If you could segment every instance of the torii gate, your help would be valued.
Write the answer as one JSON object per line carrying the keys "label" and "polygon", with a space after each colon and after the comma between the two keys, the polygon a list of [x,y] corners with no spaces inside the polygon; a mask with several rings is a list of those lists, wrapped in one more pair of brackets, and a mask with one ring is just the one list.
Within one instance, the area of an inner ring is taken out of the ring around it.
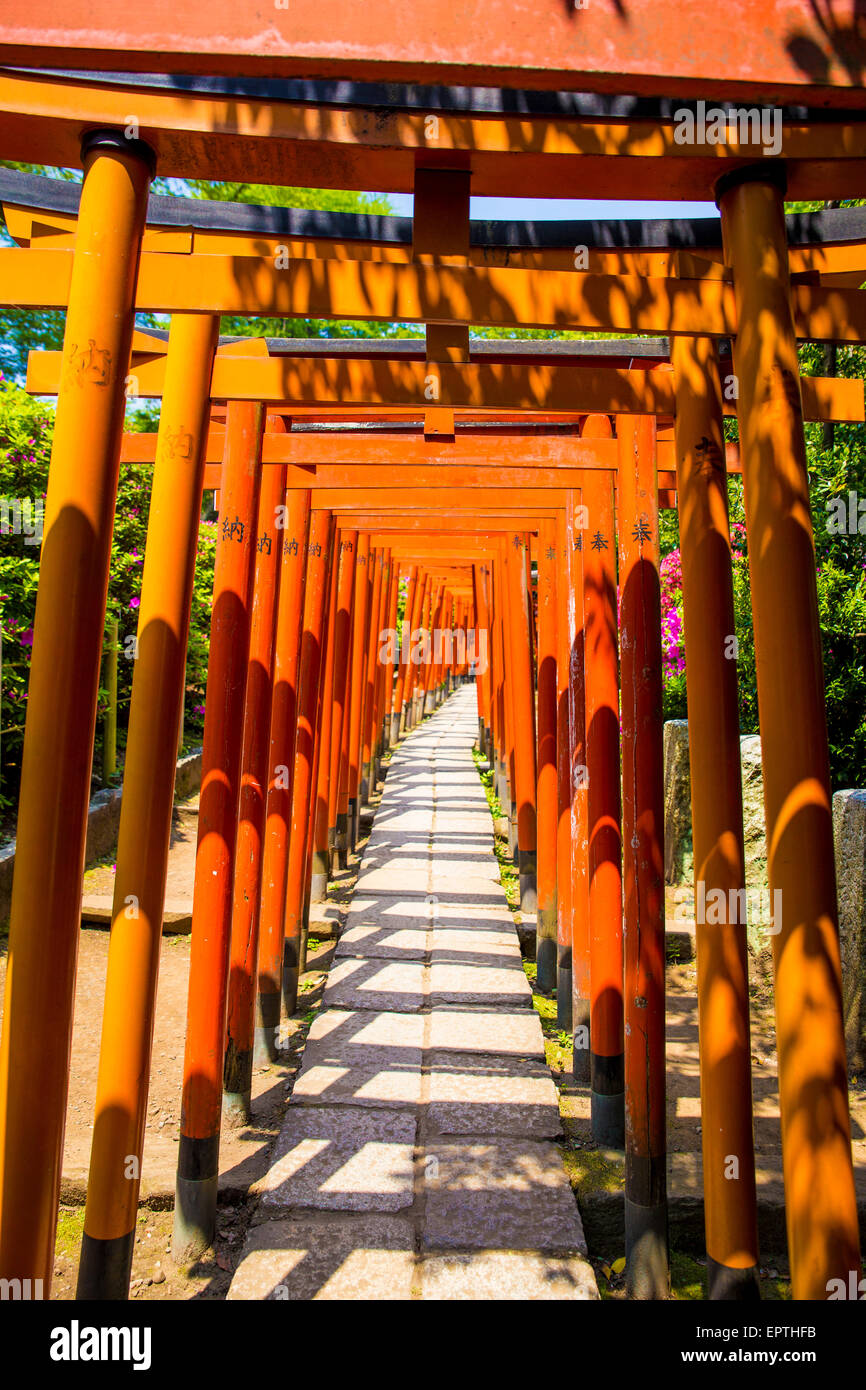
{"label": "torii gate", "polygon": [[[17,963],[2,1045],[5,1114],[28,1140],[5,1158],[3,1253],[48,1270],[56,1200],[65,1052],[45,1059],[44,1113],[36,1114],[7,1058],[38,1007],[55,1006],[61,1025],[69,1018],[81,853],[51,861],[56,876],[46,892],[38,871],[61,795],[41,773],[43,760],[70,773],[63,791],[71,848],[84,821],[87,776],[79,751],[90,746],[123,400],[135,305],[174,311],[198,336],[198,391],[187,400],[196,417],[197,486],[182,488],[188,526],[199,503],[207,395],[234,398],[234,420],[226,431],[227,502],[249,511],[260,485],[240,467],[261,435],[265,403],[417,409],[424,401],[479,410],[526,409],[621,414],[620,510],[637,521],[655,499],[655,481],[646,475],[657,414],[688,416],[703,432],[678,438],[678,481],[716,470],[702,445],[708,439],[720,458],[722,394],[708,340],[735,334],[742,465],[748,502],[756,639],[760,657],[790,610],[801,617],[786,648],[759,664],[771,885],[783,889],[786,919],[776,944],[781,1094],[791,1255],[797,1296],[820,1293],[829,1274],[856,1267],[856,1222],[845,1106],[825,727],[796,336],[862,342],[864,311],[859,291],[789,283],[780,170],[772,161],[749,164],[742,149],[693,157],[662,137],[653,160],[634,127],[613,148],[582,130],[564,132],[558,151],[524,164],[522,175],[546,165],[551,184],[562,177],[556,154],[571,152],[619,179],[636,164],[646,180],[673,166],[680,192],[716,186],[733,285],[720,278],[677,279],[458,265],[309,263],[278,279],[260,265],[248,283],[238,283],[226,256],[153,259],[141,249],[153,146],[114,131],[87,135],[75,250],[39,248],[4,254],[0,272],[19,274],[15,303],[68,304],[65,366],[60,388],[31,682],[12,931]],[[292,363],[242,356],[211,359],[219,310],[394,318],[431,325],[425,362]],[[598,369],[591,383],[558,366],[483,366],[459,360],[468,324],[477,322],[675,334],[674,373]],[[27,128],[32,157],[75,162],[82,116],[69,114],[70,85],[85,108],[95,97],[88,86],[14,76],[5,79],[0,137],[14,143]],[[632,1288],[661,1289],[663,1162],[652,1132],[659,1096],[652,1094],[647,1150],[636,1155],[628,1212]],[[859,126],[850,120],[786,133],[792,193],[820,196],[863,177],[856,150]],[[249,531],[237,557],[218,574],[212,659],[229,689],[234,668],[219,618],[240,613],[253,573]],[[624,597],[634,595],[634,624],[622,653],[649,652],[657,634],[652,605],[652,567],[637,549],[625,573]],[[698,497],[692,592],[707,584],[706,540],[725,548],[717,480],[711,476]],[[429,168],[413,184],[421,196],[419,253],[436,204],[468,207],[469,181]],[[183,1182],[201,1185],[186,1212],[206,1211],[215,1180],[213,1134],[205,1132],[183,1154]],[[659,751],[636,736],[624,742],[624,783],[654,805]],[[418,121],[409,120],[380,163],[387,188],[399,188],[415,165]],[[39,908],[51,920],[58,941],[51,981],[27,941],[27,925]],[[223,137],[206,131],[192,166],[193,136],[177,141],[167,169],[205,172]],[[623,660],[623,678],[641,718],[650,719],[658,673]],[[657,970],[630,958],[626,902],[626,982],[658,1017]],[[151,95],[144,134],[164,151],[177,99]],[[729,734],[714,691],[696,692],[698,726]],[[474,189],[496,186],[496,161],[480,157],[480,122],[464,135],[480,170]],[[53,692],[73,672],[82,676],[76,698],[59,718]],[[325,603],[324,568],[306,577],[320,634]],[[630,1043],[644,1049],[644,1078],[657,1074],[656,1029]],[[125,1235],[91,1245],[94,1262],[123,1256]],[[707,645],[705,666],[729,698],[732,679]],[[241,707],[228,711],[235,770],[240,766]],[[452,255],[458,242],[440,218],[433,254]],[[145,394],[161,382],[160,362],[151,360],[137,371]],[[298,158],[306,154],[301,115],[283,136]],[[737,1286],[737,1266],[712,1257],[719,1286]],[[809,1094],[834,1095],[833,1119],[822,1124]],[[801,1008],[808,961],[818,956],[823,970],[810,974],[812,1013]],[[47,1157],[47,1177],[33,1193],[34,1152]],[[248,159],[256,141],[238,134],[230,157]],[[346,162],[366,140],[347,122]],[[775,52],[775,80],[794,85]],[[502,173],[514,163],[505,146],[497,152]],[[66,578],[70,570],[81,578],[70,602]],[[805,1137],[799,1122],[807,1113],[814,1127]]]}

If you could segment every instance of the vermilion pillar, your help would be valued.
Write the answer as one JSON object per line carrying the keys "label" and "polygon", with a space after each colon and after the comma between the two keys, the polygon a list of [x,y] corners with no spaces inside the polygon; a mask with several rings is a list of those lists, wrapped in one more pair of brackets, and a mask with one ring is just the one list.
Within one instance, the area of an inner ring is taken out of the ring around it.
{"label": "vermilion pillar", "polygon": [[497,587],[498,635],[501,664],[501,695],[503,719],[504,747],[502,789],[499,797],[509,824],[509,851],[513,859],[517,858],[518,852],[514,752],[514,732],[512,671],[512,652],[506,624],[508,587],[507,574],[507,540],[500,541],[500,554],[496,565]]}
{"label": "vermilion pillar", "polygon": [[423,624],[426,636],[423,646],[423,661],[419,668],[420,686],[420,718],[433,711],[432,689],[433,681],[433,651],[435,640],[435,634],[440,622],[442,598],[442,589],[438,581],[432,580],[428,591]]}
{"label": "vermilion pillar", "polygon": [[536,767],[535,722],[529,601],[526,579],[526,559],[527,537],[509,535],[508,559],[506,567],[508,598],[507,622],[511,656],[512,704],[514,721],[515,800],[516,799],[521,916],[533,921],[537,910],[536,853]]}
{"label": "vermilion pillar", "polygon": [[557,832],[556,843],[557,865],[557,1024],[560,1029],[572,1033],[572,837],[571,814],[571,732],[569,701],[573,609],[571,567],[569,556],[571,530],[567,523],[567,513],[563,508],[556,517],[556,544],[558,575],[556,587],[557,617]]}
{"label": "vermilion pillar", "polygon": [[392,745],[397,743],[401,729],[405,725],[406,698],[407,692],[410,688],[410,672],[409,657],[411,650],[413,611],[419,583],[419,566],[411,566],[409,570],[403,619],[403,627],[400,636],[400,650],[395,682],[394,705],[391,723],[391,741]]}
{"label": "vermilion pillar", "polygon": [[538,988],[553,992],[557,983],[557,827],[558,823],[556,718],[557,714],[556,533],[555,521],[542,521],[539,532],[538,561],[538,631],[537,686],[538,737],[537,754],[537,874],[538,900],[536,958]]}
{"label": "vermilion pillar", "polygon": [[591,1020],[590,949],[588,903],[588,794],[585,722],[585,664],[584,621],[582,601],[584,549],[587,543],[585,508],[581,493],[571,490],[566,495],[566,515],[568,539],[570,656],[569,661],[569,771],[571,787],[570,859],[571,881],[571,926],[573,1074],[576,1081],[584,1085],[590,1081]]}
{"label": "vermilion pillar", "polygon": [[[330,575],[326,628],[324,632],[324,662],[320,693],[314,754],[315,758],[314,803],[311,809],[311,872],[309,900],[312,904],[326,901],[330,860],[328,838],[331,770],[331,750],[334,706],[335,638],[338,604],[340,555],[336,553]],[[305,930],[308,925],[309,913],[305,911]]]}
{"label": "vermilion pillar", "polygon": [[[392,740],[395,675],[395,651],[389,646],[384,673],[384,698],[382,714],[382,742],[383,752],[389,748]],[[388,632],[391,636],[388,641],[396,645],[397,639],[397,618],[399,595],[400,568],[397,559],[392,555],[387,617]]]}
{"label": "vermilion pillar", "polygon": [[113,132],[93,132],[83,142],[84,176],[73,257],[60,384],[45,511],[22,768],[0,1067],[0,1278],[42,1280],[44,1297],[50,1293],[63,1146],[91,766],[115,504],[138,263],[153,156],[149,147]]}
{"label": "vermilion pillar", "polygon": [[[609,471],[587,470],[581,497],[589,515],[583,562],[583,589],[588,840],[588,899],[590,954],[591,1046],[591,1107],[593,1136],[600,1145],[624,1147],[623,979],[619,694],[615,534],[613,502],[613,476]],[[586,437],[609,438],[612,430],[607,416],[588,417],[582,433]]]}
{"label": "vermilion pillar", "polygon": [[408,639],[408,663],[406,670],[404,685],[403,727],[407,731],[414,726],[416,709],[416,692],[418,672],[417,635],[421,628],[428,579],[423,570],[419,568],[414,595]]}
{"label": "vermilion pillar", "polygon": [[655,417],[618,416],[618,477],[623,811],[626,1143],[625,1196],[627,1284],[631,1297],[665,1298],[669,1288],[667,1233],[664,1019],[665,989],[661,631]]}
{"label": "vermilion pillar", "polygon": [[860,1268],[856,1207],[851,1156],[826,719],[814,552],[796,341],[793,329],[782,188],[763,164],[718,185],[726,258],[733,269],[738,328],[734,361],[745,498],[760,714],[770,890],[782,921],[773,920],[776,1024],[788,1241],[795,1299],[826,1299],[831,1278],[847,1279]]}
{"label": "vermilion pillar", "polygon": [[283,967],[283,994],[286,1013],[289,1018],[296,1011],[301,959],[303,924],[307,887],[308,855],[312,801],[315,785],[314,749],[323,663],[323,644],[329,583],[333,525],[331,511],[315,510],[311,514],[307,552],[303,628],[298,679],[298,706],[295,756],[292,783],[292,804],[285,909],[285,937]]}
{"label": "vermilion pillar", "polygon": [[390,549],[386,548],[383,553],[383,565],[379,607],[379,624],[375,652],[376,658],[371,738],[371,790],[377,785],[380,759],[384,751],[383,740],[385,690],[388,650],[388,637],[392,570]]}
{"label": "vermilion pillar", "polygon": [[490,619],[486,581],[486,567],[477,563],[473,568],[473,586],[475,597],[475,654],[479,726],[479,747],[483,756],[487,758],[492,769],[494,762],[494,756],[491,744],[491,699],[490,695],[491,673],[489,654],[490,650]]}
{"label": "vermilion pillar", "polygon": [[746,916],[736,910],[745,900],[743,828],[734,612],[721,389],[717,356],[712,339],[672,338],[671,353],[677,404],[675,423],[678,502],[689,723],[689,748],[696,905],[714,903],[709,924],[704,909],[696,913],[704,1203],[710,1299],[742,1299],[758,1297],[757,1272],[758,1259],[752,1109]]}
{"label": "vermilion pillar", "polygon": [[204,467],[203,442],[208,420],[211,372],[219,324],[214,317],[176,314],[171,323],[150,504],[126,751],[113,906],[85,1222],[77,1289],[78,1299],[123,1299],[127,1295],[136,1226],[176,766],[175,752],[184,694],[185,663]]}
{"label": "vermilion pillar", "polygon": [[221,477],[219,531],[215,567],[194,891],[186,1045],[172,1254],[177,1262],[192,1258],[212,1243],[217,1199],[229,939],[243,732],[243,720],[259,490],[263,407],[254,403],[230,402],[227,411],[224,458]]}
{"label": "vermilion pillar", "polygon": [[441,584],[431,585],[430,599],[429,641],[424,669],[422,715],[432,713],[435,707],[434,691],[435,672],[436,664],[435,659],[436,633],[441,631],[444,600],[444,588]]}
{"label": "vermilion pillar", "polygon": [[348,830],[352,849],[358,839],[358,823],[360,776],[361,728],[362,723],[366,632],[369,612],[369,592],[368,575],[370,556],[369,534],[360,533],[358,539],[353,610],[351,676],[349,709]]}
{"label": "vermilion pillar", "polygon": [[368,577],[370,588],[370,607],[367,637],[366,672],[362,728],[361,780],[359,798],[362,805],[368,804],[370,794],[375,788],[373,727],[375,712],[375,695],[378,666],[379,635],[381,624],[381,600],[384,553],[382,547],[372,549]]}
{"label": "vermilion pillar", "polygon": [[[311,902],[325,899],[328,866],[327,847],[327,818],[328,794],[327,779],[329,767],[330,727],[333,704],[333,672],[334,660],[332,637],[335,624],[338,568],[334,554],[336,539],[335,524],[336,518],[332,518],[330,553],[331,560],[324,620],[321,638],[321,663],[315,725],[312,743],[313,754],[309,816],[306,844],[306,859],[303,877],[304,889],[302,924],[298,965],[299,974],[303,974],[306,970]],[[318,873],[320,863],[325,865],[324,884],[320,878],[314,899],[312,882],[314,863]]]}
{"label": "vermilion pillar", "polygon": [[412,720],[413,726],[418,724],[424,713],[423,707],[425,690],[429,642],[429,634],[432,618],[433,581],[431,575],[426,575],[421,597],[421,604],[417,634],[413,640],[415,644],[415,658],[412,709]]}
{"label": "vermilion pillar", "polygon": [[[348,748],[346,737],[349,666],[352,630],[352,605],[354,588],[358,533],[353,530],[339,532],[339,584],[334,634],[334,668],[328,824],[329,862],[336,866],[342,850],[344,865],[347,846],[346,835],[346,811],[339,825],[340,808],[341,778],[345,779],[344,750]],[[340,833],[343,841],[337,845]]]}
{"label": "vermilion pillar", "polygon": [[[262,874],[262,855],[269,777],[270,726],[274,668],[274,645],[280,571],[280,554],[286,471],[285,464],[270,464],[262,469],[257,527],[252,612],[245,699],[242,765],[234,873],[224,1074],[223,1114],[230,1124],[245,1125],[250,1116]],[[269,415],[265,423],[268,432],[284,432],[282,416]]]}
{"label": "vermilion pillar", "polygon": [[493,712],[494,750],[494,790],[503,807],[504,814],[508,817],[507,798],[506,751],[505,718],[503,684],[503,647],[501,627],[500,588],[500,574],[501,564],[498,556],[490,566],[489,601],[491,620],[491,657],[492,665],[491,688],[491,708]]}
{"label": "vermilion pillar", "polygon": [[289,489],[285,496],[285,510],[280,537],[280,577],[275,644],[265,831],[263,848],[256,1040],[256,1060],[277,1060],[284,943],[285,906],[297,718],[297,701],[310,511],[310,491],[305,489]]}

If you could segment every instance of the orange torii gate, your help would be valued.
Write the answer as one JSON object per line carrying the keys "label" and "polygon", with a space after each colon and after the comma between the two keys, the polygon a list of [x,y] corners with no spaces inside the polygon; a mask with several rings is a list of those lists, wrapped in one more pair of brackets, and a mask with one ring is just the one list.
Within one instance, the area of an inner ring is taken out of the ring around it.
{"label": "orange torii gate", "polygon": [[[202,486],[208,396],[229,399],[221,484],[227,530],[217,566],[211,660],[215,687],[237,692],[248,653],[264,474],[259,467],[265,408],[416,411],[427,402],[471,410],[616,414],[623,707],[625,993],[643,1013],[625,1040],[629,1285],[641,1297],[665,1289],[662,911],[658,865],[660,782],[655,416],[676,417],[677,489],[690,497],[683,547],[697,659],[689,692],[696,708],[696,761],[706,776],[694,813],[708,874],[738,882],[738,856],[716,865],[721,839],[738,833],[735,789],[712,766],[737,730],[721,646],[697,633],[704,594],[716,636],[730,614],[721,422],[726,406],[710,339],[733,334],[758,653],[771,884],[784,892],[784,926],[776,942],[780,1080],[791,1257],[797,1297],[819,1296],[829,1277],[857,1266],[856,1223],[847,1122],[824,710],[802,418],[808,390],[799,383],[796,336],[862,342],[865,310],[858,290],[790,282],[779,166],[740,149],[690,155],[662,136],[654,158],[633,126],[614,148],[582,127],[521,168],[559,188],[561,153],[582,157],[605,180],[678,170],[677,191],[716,188],[731,279],[511,268],[467,266],[468,238],[459,218],[446,227],[440,215],[449,198],[468,214],[469,177],[417,166],[410,117],[377,164],[383,188],[414,187],[419,197],[417,254],[462,255],[464,264],[303,262],[279,280],[255,261],[237,280],[229,253],[163,257],[142,248],[152,152],[169,150],[177,99],[151,93],[141,141],[104,128],[87,133],[75,247],[35,248],[0,255],[0,295],[22,303],[68,306],[64,355],[34,365],[30,387],[59,393],[32,668],[12,928],[16,964],[2,1040],[3,1119],[24,1137],[4,1152],[3,1263],[49,1275],[69,1046],[47,1051],[38,1106],[11,1064],[38,1009],[69,1031],[87,783],[111,527],[135,305],[174,311],[172,334],[189,366],[196,399],[174,397],[162,356],[131,362],[142,394],[165,394],[164,463],[187,459],[183,517],[190,535]],[[242,709],[235,692],[207,733],[201,820],[220,844],[209,896],[195,905],[215,925],[209,941],[194,929],[192,969],[208,986],[190,1002],[177,1226],[180,1245],[206,1236],[215,1203],[225,1038],[220,1016],[231,933],[232,860],[243,777],[261,765],[243,745]],[[289,992],[301,953],[307,849],[314,845],[320,688],[328,681],[328,634],[349,598],[329,560],[338,531],[333,508],[294,488],[308,527],[285,914]],[[222,311],[400,319],[429,325],[424,359],[395,362],[337,358],[308,362],[215,351],[215,315]],[[469,324],[476,322],[674,334],[672,372],[461,361]],[[18,75],[2,78],[0,137],[13,152],[26,129],[32,156],[76,163],[78,131],[114,110],[92,85]],[[856,120],[786,131],[791,192],[827,196],[861,178]],[[105,1289],[111,1269],[127,1269],[133,1221],[111,1173],[89,1213],[82,1289]],[[708,1246],[715,1294],[731,1297],[754,1280],[754,1253],[721,1204],[715,1169],[708,1173]],[[359,758],[371,750],[380,693],[368,641],[392,597],[380,560],[357,647],[363,678]],[[574,488],[563,507],[489,508],[481,527],[516,535],[550,524],[565,531],[568,592],[575,593]],[[230,159],[249,159],[255,139],[215,132],[205,101],[196,115],[209,129],[176,141],[165,172],[207,172],[223,145]],[[146,615],[171,651],[183,650],[186,569],[162,578],[153,552]],[[723,949],[704,939],[701,972],[731,972],[730,1007],[721,1026],[741,1064],[742,930],[727,922]],[[425,516],[381,513],[364,501],[347,513],[350,531],[422,535]],[[161,912],[154,890],[148,918],[111,941],[139,958],[145,994]],[[492,609],[503,615],[527,576],[509,553],[492,557]],[[494,160],[476,159],[479,130],[468,131],[474,192],[493,186],[516,163],[504,138]],[[572,641],[564,687],[571,728],[569,780],[580,758],[578,708],[585,694]],[[149,676],[164,695],[162,734],[176,726],[180,698],[156,641]],[[510,626],[498,631],[500,668],[527,694],[516,673],[529,654]],[[386,143],[345,121],[343,177],[360,150]],[[310,155],[300,116],[281,133],[301,168]],[[37,912],[51,923],[56,952],[28,942],[27,926]],[[579,797],[569,799],[578,864],[572,894],[586,865]],[[63,768],[67,826],[58,830],[58,789],[42,768]],[[142,685],[143,744],[156,741],[150,690]],[[801,616],[784,651],[772,639],[790,610]],[[736,1107],[722,1106],[719,1122],[744,1143]],[[76,696],[61,717],[54,698],[59,678]],[[610,711],[611,693],[591,690],[586,708]],[[103,1116],[126,1081],[113,1077],[102,1099]],[[125,1136],[142,1121],[139,1112],[112,1119]],[[796,86],[776,51],[774,81]],[[598,1088],[600,1124],[616,1091]],[[711,1086],[714,1033],[702,1045]],[[54,874],[46,891],[39,867],[47,853]],[[603,570],[594,579],[603,601],[610,580]],[[445,600],[430,584],[428,614]],[[590,997],[575,968],[575,997]],[[234,1054],[250,1051],[238,1032]]]}

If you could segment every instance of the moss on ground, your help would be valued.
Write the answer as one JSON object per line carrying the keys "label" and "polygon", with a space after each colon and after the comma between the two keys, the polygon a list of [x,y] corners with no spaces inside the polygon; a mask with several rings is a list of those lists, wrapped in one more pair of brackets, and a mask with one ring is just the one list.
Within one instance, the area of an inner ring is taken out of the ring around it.
{"label": "moss on ground", "polygon": [[[61,1206],[59,1210],[54,1254],[71,1258],[78,1255],[83,1235],[85,1211],[84,1206]],[[147,1214],[142,1212],[139,1216],[139,1221]]]}

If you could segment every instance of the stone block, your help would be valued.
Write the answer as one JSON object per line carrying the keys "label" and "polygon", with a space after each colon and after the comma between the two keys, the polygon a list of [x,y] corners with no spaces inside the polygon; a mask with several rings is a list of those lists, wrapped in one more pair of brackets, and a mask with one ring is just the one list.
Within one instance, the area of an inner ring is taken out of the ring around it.
{"label": "stone block", "polygon": [[866,790],[842,790],[833,795],[833,824],[838,890],[839,924],[842,970],[843,1013],[849,1069],[860,1070],[866,1065]]}

